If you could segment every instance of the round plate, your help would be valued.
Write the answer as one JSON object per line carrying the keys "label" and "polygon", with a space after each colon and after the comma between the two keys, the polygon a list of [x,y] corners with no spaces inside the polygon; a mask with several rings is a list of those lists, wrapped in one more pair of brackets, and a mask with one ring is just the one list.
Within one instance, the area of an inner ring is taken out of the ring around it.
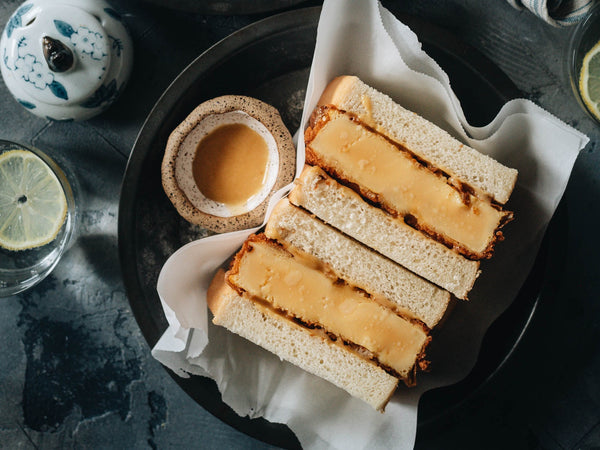
{"label": "round plate", "polygon": [[235,15],[259,14],[276,11],[281,11],[299,4],[307,0],[222,0],[145,0],[157,5],[177,10],[202,14]]}
{"label": "round plate", "polygon": [[[231,35],[200,56],[176,79],[159,100],[145,122],[132,151],[123,181],[119,214],[119,247],[122,272],[132,310],[149,346],[153,346],[168,326],[156,290],[157,277],[164,262],[179,247],[207,233],[188,224],[177,214],[162,190],[160,165],[168,135],[198,104],[208,99],[225,94],[249,95],[273,105],[280,111],[285,124],[293,133],[299,125],[307,81],[315,43],[320,8],[307,8],[277,15],[256,23]],[[425,49],[449,75],[453,87],[471,124],[484,125],[492,119],[506,101],[519,96],[519,92],[505,75],[480,53],[458,41],[446,32],[410,17],[400,17],[418,35]],[[542,251],[535,270],[511,308],[492,326],[483,345],[492,349],[481,354],[494,357],[481,357],[471,376],[457,385],[428,392],[422,397],[419,408],[419,428],[431,426],[444,414],[470,395],[497,371],[518,343],[534,312],[543,281],[544,253]],[[180,378],[173,375],[182,388],[209,412],[241,431],[265,442],[287,448],[300,447],[297,439],[287,427],[264,420],[238,417],[222,400],[214,382],[202,377]]]}

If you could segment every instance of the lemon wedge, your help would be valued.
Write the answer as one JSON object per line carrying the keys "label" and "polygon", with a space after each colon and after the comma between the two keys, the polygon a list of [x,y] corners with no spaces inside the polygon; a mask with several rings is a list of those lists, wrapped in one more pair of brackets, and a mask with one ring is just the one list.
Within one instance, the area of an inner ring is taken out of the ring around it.
{"label": "lemon wedge", "polygon": [[0,155],[0,247],[12,250],[23,250],[42,246],[52,241],[57,235],[64,223],[67,211],[67,203],[64,191],[57,177],[48,165],[39,157],[30,151],[24,150],[11,150]]}
{"label": "lemon wedge", "polygon": [[600,121],[600,40],[594,46],[584,57],[579,79],[579,89],[584,103],[591,113]]}

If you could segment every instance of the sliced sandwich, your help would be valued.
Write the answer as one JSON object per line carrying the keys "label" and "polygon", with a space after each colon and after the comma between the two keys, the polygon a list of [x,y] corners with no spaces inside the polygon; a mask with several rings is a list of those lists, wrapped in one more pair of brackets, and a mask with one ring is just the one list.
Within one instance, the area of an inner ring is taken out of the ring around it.
{"label": "sliced sandwich", "polygon": [[466,299],[479,273],[480,262],[469,260],[436,240],[428,237],[402,220],[367,202],[356,192],[333,179],[317,166],[306,166],[288,197],[290,202],[309,211],[325,222],[411,271],[450,292],[460,299]]}
{"label": "sliced sandwich", "polygon": [[262,303],[250,300],[247,296],[241,295],[226,283],[224,274],[221,270],[214,278],[207,295],[208,306],[214,314],[213,322],[277,355],[282,359],[330,382],[367,403],[377,410],[383,410],[398,385],[398,378],[390,374],[373,361],[366,358],[357,351],[338,340],[334,340],[319,328],[310,329]]}
{"label": "sliced sandwich", "polygon": [[517,170],[505,166],[493,159],[462,143],[443,130],[424,118],[394,102],[390,97],[367,85],[355,76],[340,76],[330,82],[317,103],[321,106],[332,106],[356,117],[367,126],[389,138],[393,142],[408,150],[421,160],[447,175],[453,181],[466,185],[481,197],[489,197],[499,204],[506,204],[514,188],[518,174]]}
{"label": "sliced sandwich", "polygon": [[[335,345],[361,359],[369,365],[374,365],[397,380],[402,380],[408,385],[414,384],[415,374],[418,367],[426,367],[425,349],[430,340],[429,330],[421,321],[407,317],[398,312],[389,300],[379,296],[375,296],[341,278],[319,259],[292,246],[285,246],[261,234],[251,236],[236,255],[231,267],[225,275],[225,282],[237,293],[238,302],[246,301],[273,319],[283,321],[287,330],[290,326],[326,340],[328,345]],[[241,326],[252,330],[240,330],[224,317],[220,305],[225,303],[226,289],[212,290],[207,301],[214,315],[214,323],[219,324],[257,343],[266,339],[255,337],[265,332],[260,326],[255,329],[249,323]],[[344,377],[335,373],[349,368],[336,368],[331,361],[321,355],[320,360],[330,373],[328,380]],[[305,362],[291,360],[289,355],[277,352],[279,356],[314,372]],[[377,392],[377,399],[388,399],[391,392]],[[363,398],[378,409],[384,407],[376,402]],[[339,386],[351,393],[350,386]],[[366,385],[363,390],[372,391]]]}
{"label": "sliced sandwich", "polygon": [[432,329],[442,319],[450,300],[450,293],[434,285],[367,246],[326,224],[306,210],[293,205],[285,197],[277,204],[270,217],[265,230],[266,236],[277,241],[286,248],[294,247],[317,258],[338,278],[349,280],[356,286],[387,303],[389,307],[406,317],[416,318]]}
{"label": "sliced sandwich", "polygon": [[249,237],[234,258],[228,271],[216,274],[207,297],[216,325],[221,325],[302,368],[325,379],[382,411],[400,380],[409,386],[414,384],[417,369],[426,369],[425,351],[431,339],[430,331],[445,315],[452,295],[465,300],[480,272],[480,259],[491,257],[496,243],[503,239],[501,228],[512,219],[512,213],[503,208],[514,186],[517,172],[466,146],[426,120],[394,103],[391,99],[352,77],[339,77],[327,87],[305,133],[307,163],[286,200],[281,200],[272,212],[263,233]]}

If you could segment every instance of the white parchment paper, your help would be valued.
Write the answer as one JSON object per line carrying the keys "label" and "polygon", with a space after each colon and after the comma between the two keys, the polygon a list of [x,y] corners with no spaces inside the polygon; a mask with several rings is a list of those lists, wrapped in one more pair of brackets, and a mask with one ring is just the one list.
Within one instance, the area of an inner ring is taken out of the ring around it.
{"label": "white parchment paper", "polygon": [[[216,269],[233,254],[252,230],[215,236],[190,243],[173,254],[161,271],[157,287],[170,326],[151,352],[154,357],[180,375],[197,374],[211,377],[217,382],[224,401],[242,416],[263,417],[271,421],[285,423],[294,431],[305,448],[413,448],[416,430],[418,398],[428,389],[456,382],[466,376],[476,361],[482,337],[493,320],[510,305],[530,271],[546,228],[562,196],[578,153],[588,141],[586,137],[527,100],[515,100],[506,104],[492,123],[482,128],[471,127],[466,121],[459,102],[452,90],[447,76],[435,62],[423,52],[415,34],[374,0],[326,0],[323,5],[301,127],[302,131],[322,91],[332,78],[345,74],[357,75],[368,84],[386,93],[407,108],[416,111],[470,145],[519,171],[518,184],[507,207],[515,212],[516,220],[505,228],[506,241],[499,244],[493,259],[482,263],[483,273],[477,281],[468,302],[458,302],[450,317],[435,334],[427,356],[432,362],[431,372],[418,374],[418,387],[410,389],[401,387],[382,415],[326,382],[282,361],[277,357],[210,322],[205,300],[206,289]],[[301,138],[298,144],[298,169],[304,163],[304,146]],[[273,199],[271,206],[288,191],[284,189]]]}

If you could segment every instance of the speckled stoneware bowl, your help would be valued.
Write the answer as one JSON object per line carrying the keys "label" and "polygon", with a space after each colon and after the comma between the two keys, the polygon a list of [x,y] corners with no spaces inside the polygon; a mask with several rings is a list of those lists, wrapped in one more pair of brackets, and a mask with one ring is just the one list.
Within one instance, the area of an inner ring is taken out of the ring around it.
{"label": "speckled stoneware bowl", "polygon": [[[183,218],[192,223],[218,233],[248,229],[258,226],[263,222],[269,201],[273,194],[293,181],[295,172],[296,152],[292,137],[276,108],[255,98],[238,95],[224,95],[205,101],[195,108],[171,133],[167,142],[161,170],[163,187],[169,199]],[[265,130],[262,136],[269,148],[269,155],[264,183],[258,194],[248,199],[244,205],[234,211],[223,204],[205,197],[194,181],[191,167],[198,144],[208,133],[226,123],[242,123],[253,128],[252,121]]]}
{"label": "speckled stoneware bowl", "polygon": [[28,0],[19,7],[10,18],[0,38],[1,72],[7,87],[21,105],[38,116],[54,120],[84,120],[99,114],[112,104],[122,90],[130,75],[133,59],[133,48],[131,40],[119,14],[103,0]]}

